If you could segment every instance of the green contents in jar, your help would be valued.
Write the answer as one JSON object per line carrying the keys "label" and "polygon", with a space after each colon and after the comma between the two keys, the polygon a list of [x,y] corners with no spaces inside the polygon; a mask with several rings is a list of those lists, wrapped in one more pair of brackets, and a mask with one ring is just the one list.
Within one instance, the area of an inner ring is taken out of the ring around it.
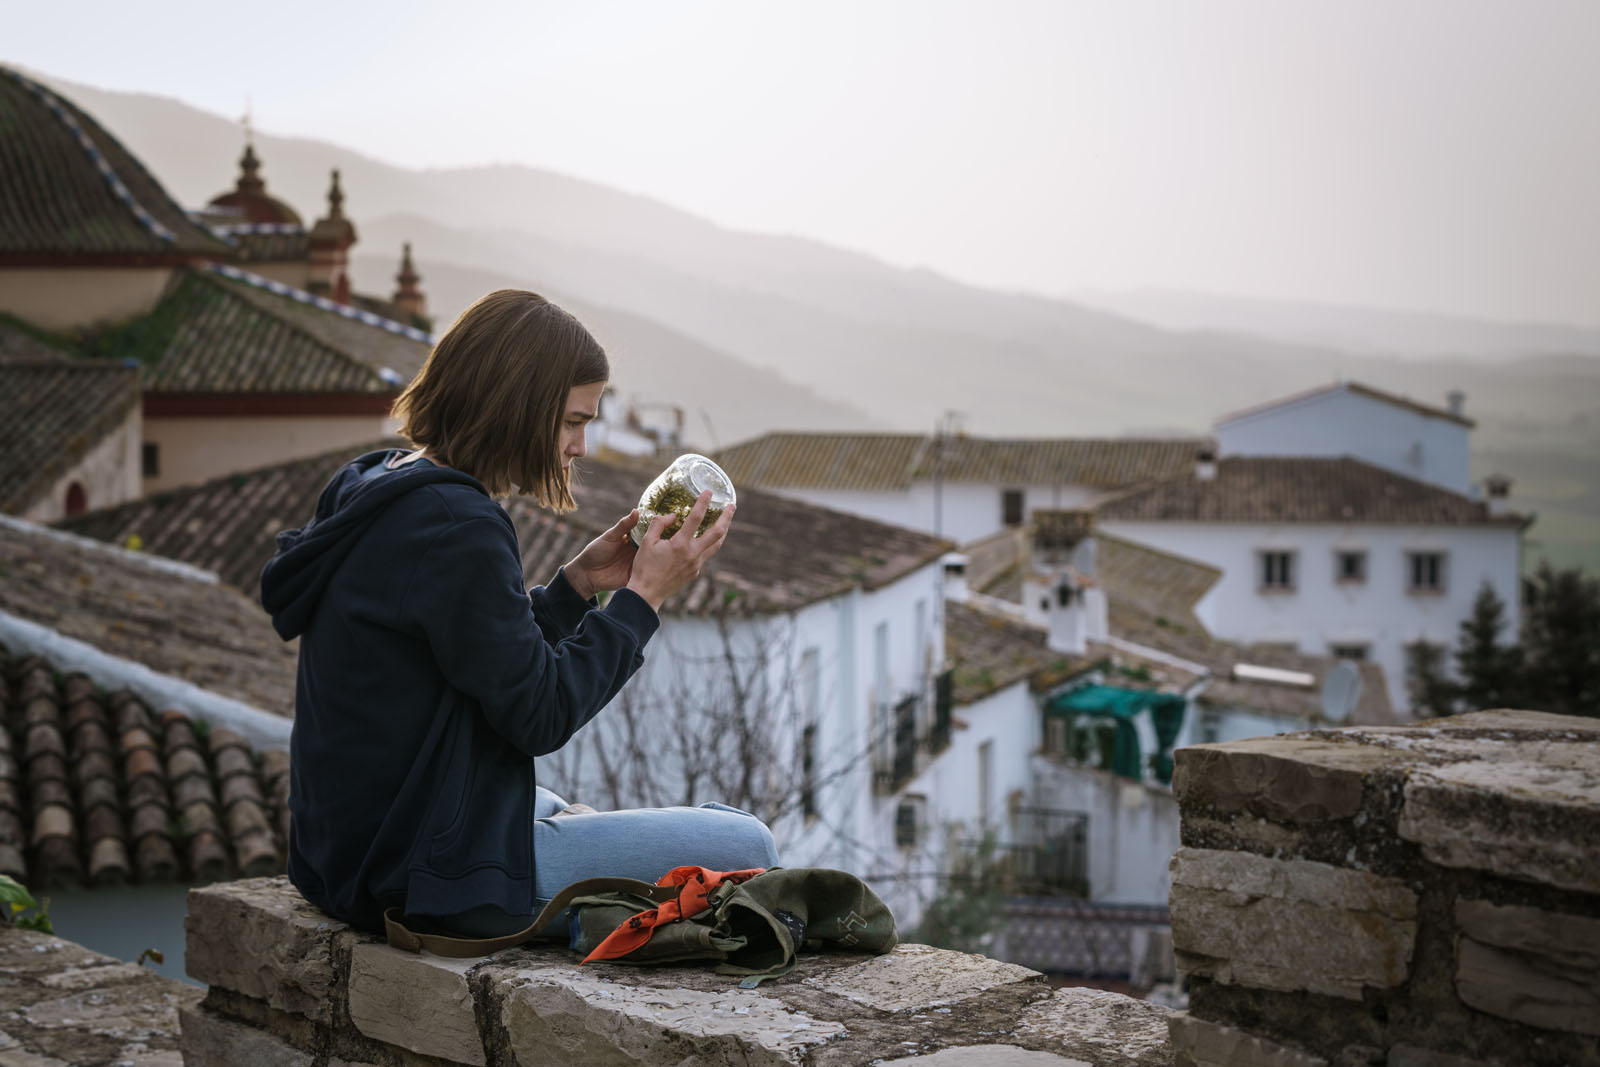
{"label": "green contents in jar", "polygon": [[[662,539],[668,539],[682,527],[698,498],[677,477],[667,477],[649,497],[642,510],[638,530],[640,538],[647,531],[651,520],[655,515],[672,514],[677,518],[662,532]],[[724,509],[708,506],[706,513],[695,535],[703,534],[721,515]]]}

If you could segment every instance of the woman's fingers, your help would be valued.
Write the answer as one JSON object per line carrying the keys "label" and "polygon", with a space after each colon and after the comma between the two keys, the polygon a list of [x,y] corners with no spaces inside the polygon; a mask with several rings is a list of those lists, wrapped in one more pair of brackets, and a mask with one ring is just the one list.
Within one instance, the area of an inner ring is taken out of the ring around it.
{"label": "woman's fingers", "polygon": [[708,509],[712,495],[712,491],[707,489],[700,494],[685,520],[684,528],[690,531],[690,538],[694,537],[700,526]]}
{"label": "woman's fingers", "polygon": [[639,513],[637,507],[620,520],[612,529],[609,533],[624,535],[637,524]]}

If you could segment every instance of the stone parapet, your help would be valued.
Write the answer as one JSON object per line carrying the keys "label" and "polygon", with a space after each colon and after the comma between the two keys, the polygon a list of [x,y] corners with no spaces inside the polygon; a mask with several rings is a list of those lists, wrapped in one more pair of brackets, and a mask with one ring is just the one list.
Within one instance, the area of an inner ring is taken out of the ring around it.
{"label": "stone parapet", "polygon": [[1175,955],[1189,982],[1189,1011],[1171,1019],[1172,1052],[1179,1067],[1250,1065],[1296,1067],[1486,1067],[1490,1065],[1600,1065],[1600,720],[1494,710],[1403,727],[1314,731],[1179,750],[1173,788],[1180,806],[1182,848],[1173,856],[1170,906]]}
{"label": "stone parapet", "polygon": [[1080,989],[1052,990],[1037,972],[981,957],[912,944],[880,958],[837,953],[806,954],[791,974],[747,990],[706,966],[642,967],[603,963],[579,967],[575,955],[560,947],[520,948],[482,959],[454,960],[404,952],[332,920],[303,900],[285,878],[244,880],[190,891],[186,963],[192,976],[210,985],[204,1001],[182,1010],[180,1044],[188,1067],[248,1064],[270,1067],[388,1067],[583,1065],[839,1065],[871,1063],[949,1067],[1012,1064],[1029,1067],[1163,1067],[1171,1063],[1167,1008],[1111,993]]}

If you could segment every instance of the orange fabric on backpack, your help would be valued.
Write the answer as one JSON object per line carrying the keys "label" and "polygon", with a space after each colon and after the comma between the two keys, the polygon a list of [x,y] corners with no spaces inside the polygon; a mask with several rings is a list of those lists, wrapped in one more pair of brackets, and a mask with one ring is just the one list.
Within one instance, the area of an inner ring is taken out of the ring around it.
{"label": "orange fabric on backpack", "polygon": [[698,915],[709,907],[709,896],[724,883],[737,884],[764,872],[764,867],[730,872],[713,871],[697,866],[683,866],[672,869],[657,882],[659,886],[680,886],[677,898],[631,917],[605,938],[582,962],[619,958],[626,955],[648,942],[657,926]]}

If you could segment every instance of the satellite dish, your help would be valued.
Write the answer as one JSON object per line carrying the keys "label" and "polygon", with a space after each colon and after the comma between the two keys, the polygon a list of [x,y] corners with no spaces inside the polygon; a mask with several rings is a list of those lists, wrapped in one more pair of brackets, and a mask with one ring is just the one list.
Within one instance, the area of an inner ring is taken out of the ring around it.
{"label": "satellite dish", "polygon": [[1352,662],[1340,661],[1326,673],[1321,689],[1321,704],[1324,717],[1330,722],[1341,723],[1346,721],[1360,698],[1362,686],[1361,672]]}

